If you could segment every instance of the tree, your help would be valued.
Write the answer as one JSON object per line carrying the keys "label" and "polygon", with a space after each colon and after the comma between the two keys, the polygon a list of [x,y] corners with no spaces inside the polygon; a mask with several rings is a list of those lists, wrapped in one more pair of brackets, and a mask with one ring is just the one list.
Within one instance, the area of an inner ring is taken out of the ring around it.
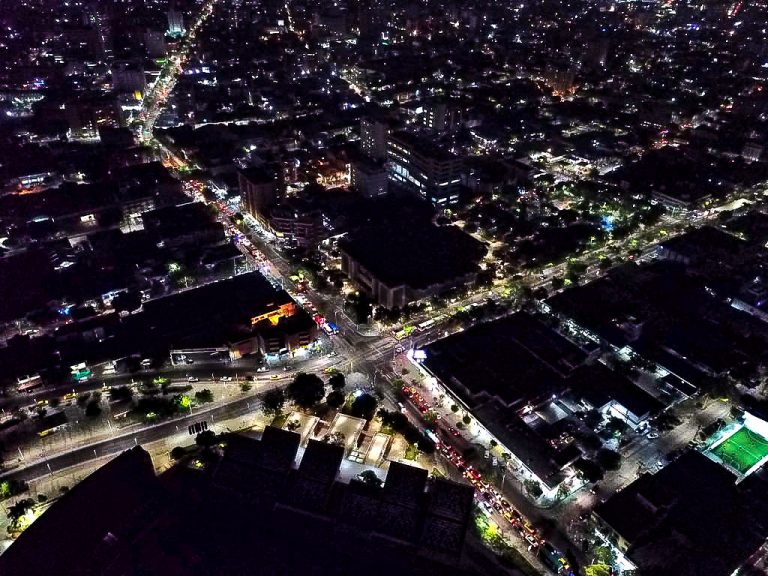
{"label": "tree", "polygon": [[627,424],[622,419],[615,417],[610,417],[608,421],[604,427],[613,434],[621,434],[627,430]]}
{"label": "tree", "polygon": [[592,550],[593,562],[600,564],[606,564],[611,566],[615,563],[616,559],[615,554],[610,546],[604,545],[599,545]]}
{"label": "tree", "polygon": [[264,412],[269,415],[276,415],[281,414],[286,400],[285,395],[282,389],[276,389],[278,388],[269,390],[264,394],[262,399]]}
{"label": "tree", "polygon": [[602,479],[604,475],[602,468],[593,461],[581,458],[573,465],[588,482],[596,482]]}
{"label": "tree", "polygon": [[616,470],[620,467],[621,461],[621,456],[618,452],[604,448],[598,451],[596,455],[596,461],[604,470]]}
{"label": "tree", "polygon": [[457,413],[460,409],[458,405],[454,404],[452,404],[450,408],[453,413]]}
{"label": "tree", "polygon": [[337,409],[343,405],[345,401],[345,397],[343,393],[339,390],[334,390],[328,394],[326,398],[326,404],[333,409]]}
{"label": "tree", "polygon": [[334,445],[340,446],[344,447],[346,438],[344,433],[340,432],[333,432],[335,433],[328,434],[325,438],[325,442]]}
{"label": "tree", "polygon": [[204,403],[208,403],[213,402],[213,392],[209,389],[204,389],[195,393],[194,397],[197,402],[201,404]]}
{"label": "tree", "polygon": [[170,455],[171,459],[175,460],[179,460],[180,459],[186,454],[186,450],[182,447],[180,446],[176,446],[170,451]]}
{"label": "tree", "polygon": [[333,390],[342,390],[346,384],[344,375],[340,372],[335,372],[329,377],[328,383]]}
{"label": "tree", "polygon": [[368,420],[372,419],[376,411],[378,404],[377,400],[371,395],[366,393],[362,393],[355,398],[349,410],[350,414],[354,416],[364,418]]}
{"label": "tree", "polygon": [[534,498],[540,497],[543,493],[540,483],[534,480],[527,480],[523,483],[528,493]]}
{"label": "tree", "polygon": [[300,372],[289,385],[287,389],[287,396],[298,406],[305,409],[310,409],[323,399],[325,392],[323,381],[317,375]]}
{"label": "tree", "polygon": [[612,572],[611,567],[607,565],[603,564],[592,564],[594,565],[586,566],[584,569],[585,576],[611,576]]}
{"label": "tree", "polygon": [[376,487],[380,487],[384,484],[372,470],[367,470],[360,473],[357,477],[364,483]]}
{"label": "tree", "polygon": [[471,424],[471,419],[469,415],[465,415],[462,420],[465,425],[467,425],[467,426]]}
{"label": "tree", "polygon": [[112,305],[116,312],[131,312],[138,309],[141,305],[141,295],[136,291],[130,291],[126,292],[119,293],[113,300]]}
{"label": "tree", "polygon": [[59,406],[60,404],[60,398],[56,397],[49,399],[48,404],[51,408],[55,408]]}
{"label": "tree", "polygon": [[19,494],[27,490],[28,486],[25,481],[21,480],[9,479],[11,480],[5,480],[0,483],[0,500],[2,500]]}
{"label": "tree", "polygon": [[101,414],[102,410],[99,404],[98,400],[95,399],[88,402],[85,409],[85,415],[90,418],[96,418]]}
{"label": "tree", "polygon": [[18,523],[19,519],[28,513],[35,504],[34,500],[30,498],[26,498],[18,501],[13,505],[9,507],[7,514],[9,519],[14,525]]}
{"label": "tree", "polygon": [[116,387],[110,388],[109,393],[110,399],[116,401],[120,401],[131,400],[133,396],[133,391],[130,387],[126,386]]}
{"label": "tree", "polygon": [[201,447],[205,448],[209,448],[216,444],[216,436],[214,432],[210,430],[206,430],[197,435],[195,439],[196,444]]}

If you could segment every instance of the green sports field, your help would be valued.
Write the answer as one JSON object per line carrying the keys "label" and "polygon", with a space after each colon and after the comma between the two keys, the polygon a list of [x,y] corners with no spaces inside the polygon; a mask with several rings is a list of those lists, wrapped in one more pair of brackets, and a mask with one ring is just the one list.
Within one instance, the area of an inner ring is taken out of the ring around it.
{"label": "green sports field", "polygon": [[768,439],[765,438],[745,427],[743,427],[711,451],[721,459],[721,460],[743,474],[765,457],[768,456]]}

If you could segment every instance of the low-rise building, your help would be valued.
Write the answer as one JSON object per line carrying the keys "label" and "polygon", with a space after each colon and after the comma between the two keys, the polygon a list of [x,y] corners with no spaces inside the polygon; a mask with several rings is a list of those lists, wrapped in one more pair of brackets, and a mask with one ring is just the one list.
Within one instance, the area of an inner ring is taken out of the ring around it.
{"label": "low-rise building", "polygon": [[402,230],[396,231],[387,228],[373,227],[354,232],[340,242],[340,249],[342,256],[342,270],[380,305],[390,309],[402,307],[409,303],[436,295],[456,287],[473,283],[477,275],[479,262],[486,253],[485,245],[454,227],[439,227],[429,224],[424,226],[402,222]]}

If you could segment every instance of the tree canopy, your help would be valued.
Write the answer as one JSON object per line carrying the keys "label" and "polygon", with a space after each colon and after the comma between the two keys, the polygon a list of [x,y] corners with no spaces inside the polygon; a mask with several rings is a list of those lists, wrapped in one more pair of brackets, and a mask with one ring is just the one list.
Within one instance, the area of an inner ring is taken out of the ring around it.
{"label": "tree canopy", "polygon": [[287,396],[297,405],[302,408],[308,409],[313,407],[322,400],[325,394],[324,383],[317,375],[300,372],[289,385],[287,389]]}
{"label": "tree canopy", "polygon": [[354,399],[349,412],[351,415],[369,420],[375,415],[378,404],[377,400],[371,395],[366,393],[362,393]]}
{"label": "tree canopy", "polygon": [[335,390],[339,390],[343,389],[346,383],[345,378],[343,374],[339,372],[335,372],[329,377],[328,384]]}
{"label": "tree canopy", "polygon": [[285,395],[282,389],[270,389],[263,396],[263,406],[264,410],[267,414],[276,415],[282,412],[286,400]]}
{"label": "tree canopy", "polygon": [[335,409],[340,407],[344,404],[345,398],[343,393],[338,390],[333,390],[326,398],[326,402],[330,407]]}

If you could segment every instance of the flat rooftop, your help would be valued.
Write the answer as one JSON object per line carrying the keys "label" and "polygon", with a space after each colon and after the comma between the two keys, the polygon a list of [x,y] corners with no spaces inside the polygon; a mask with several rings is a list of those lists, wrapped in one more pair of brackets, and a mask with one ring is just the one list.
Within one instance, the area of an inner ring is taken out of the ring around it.
{"label": "flat rooftop", "polygon": [[586,360],[586,353],[574,344],[530,315],[522,312],[491,322],[476,326],[433,343],[426,347],[425,367],[458,395],[471,408],[495,398],[507,407],[521,407],[529,402],[535,403],[560,393],[568,386],[567,377]]}
{"label": "flat rooftop", "polygon": [[452,226],[438,226],[407,221],[399,223],[397,229],[390,226],[373,226],[353,232],[341,242],[341,249],[387,286],[393,287],[403,285],[416,289],[422,289],[433,285],[445,283],[477,272],[479,263],[487,251],[484,244]]}

